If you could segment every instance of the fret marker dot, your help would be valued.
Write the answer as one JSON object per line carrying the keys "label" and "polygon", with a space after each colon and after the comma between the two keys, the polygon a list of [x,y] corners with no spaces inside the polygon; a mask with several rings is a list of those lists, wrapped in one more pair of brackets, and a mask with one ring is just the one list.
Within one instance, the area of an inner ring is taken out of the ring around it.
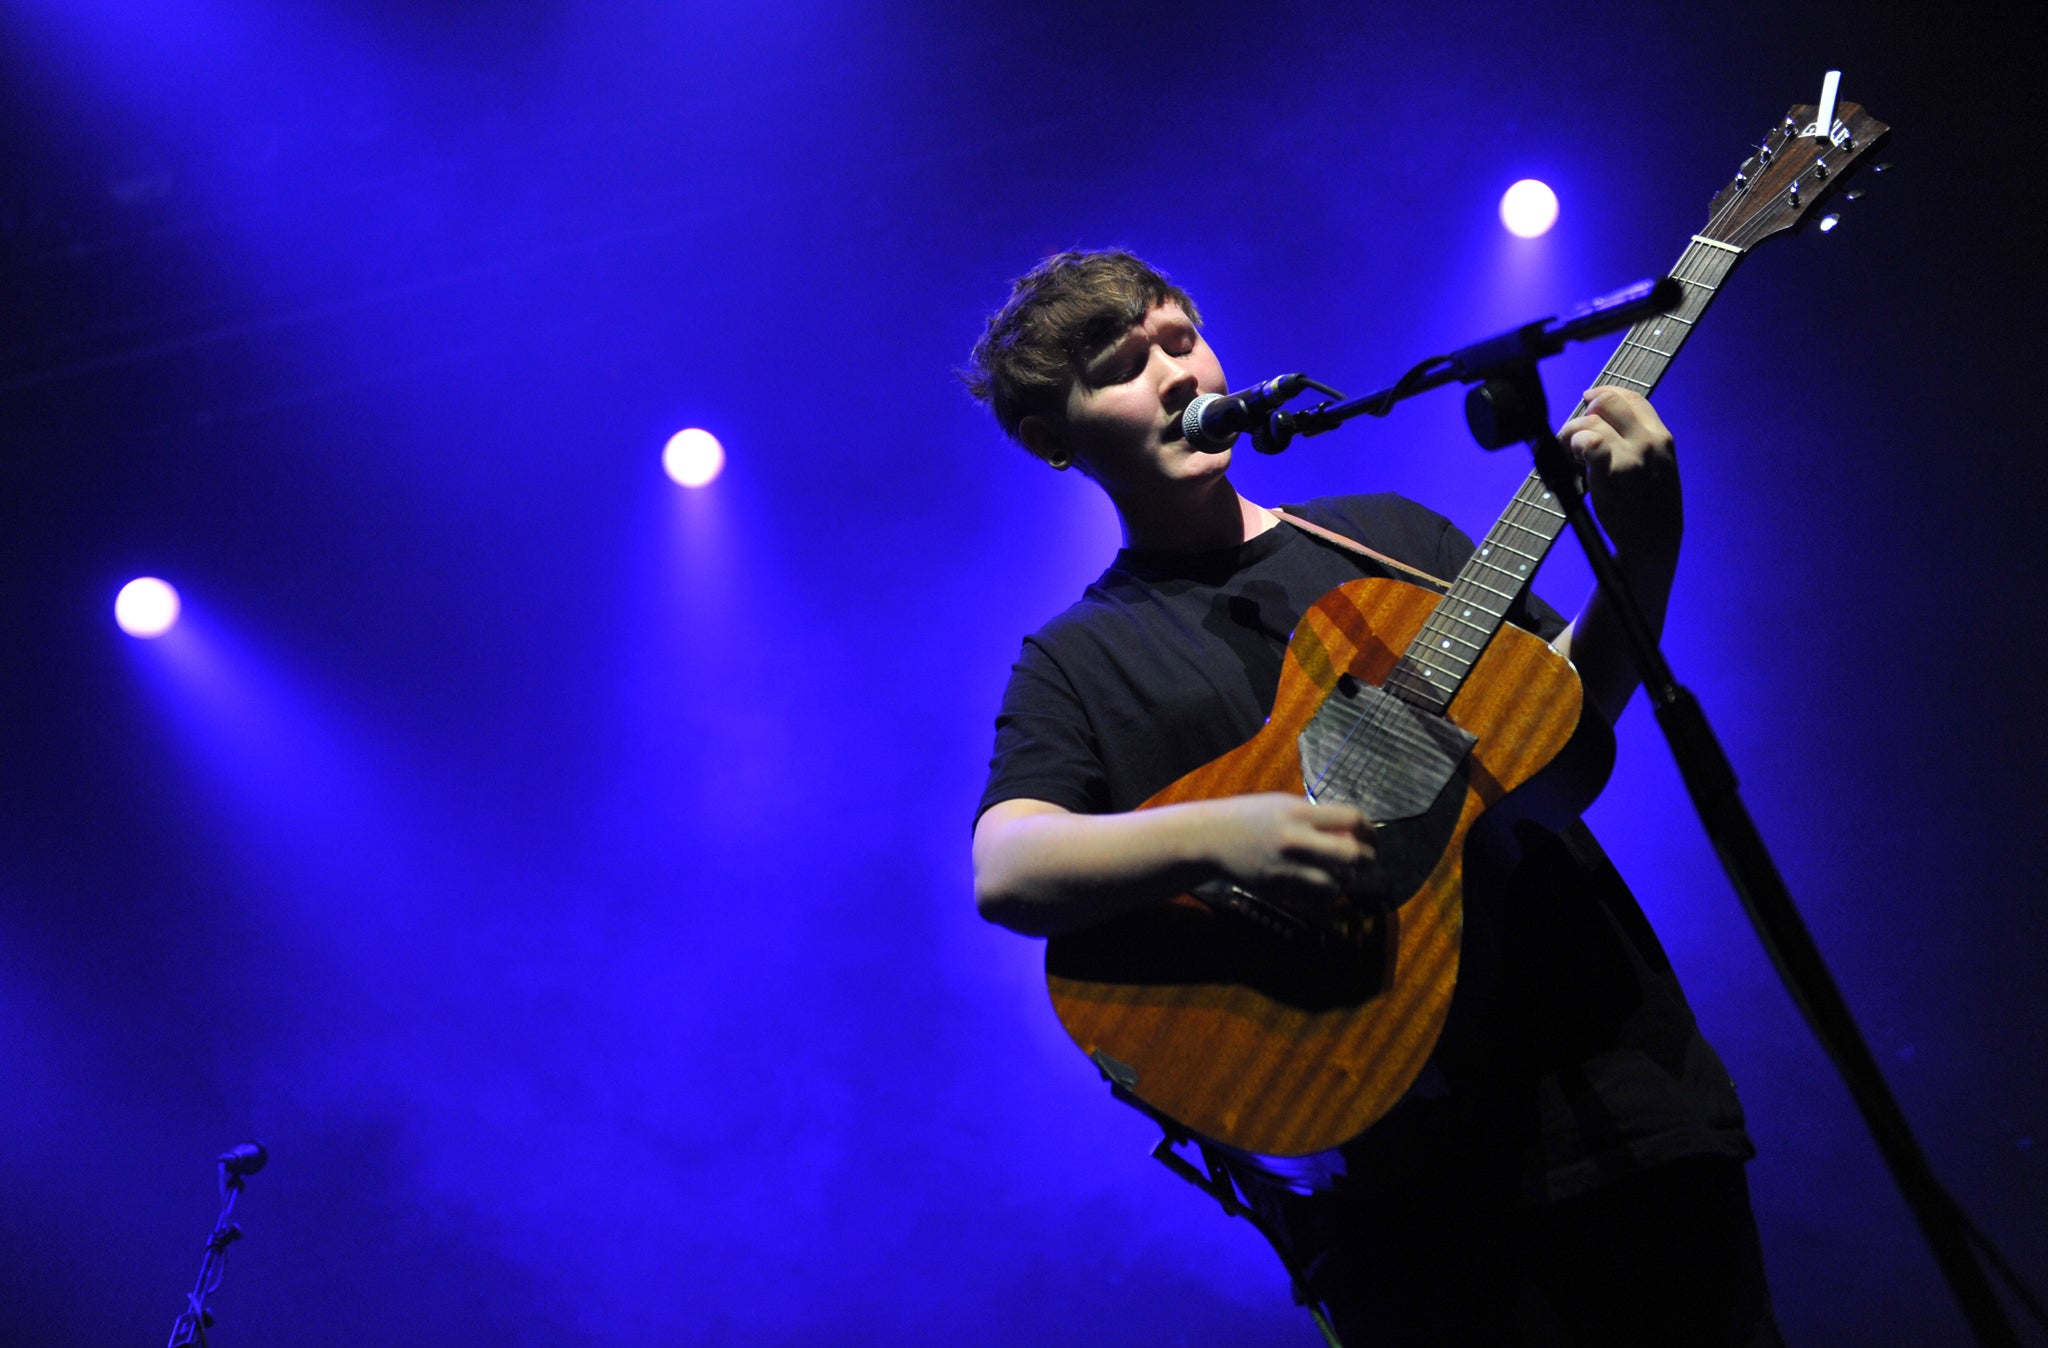
{"label": "fret marker dot", "polygon": [[1447,638],[1440,643],[1443,649],[1450,649],[1451,643]]}
{"label": "fret marker dot", "polygon": [[1527,564],[1525,563],[1518,566],[1518,572],[1527,573],[1528,568]]}

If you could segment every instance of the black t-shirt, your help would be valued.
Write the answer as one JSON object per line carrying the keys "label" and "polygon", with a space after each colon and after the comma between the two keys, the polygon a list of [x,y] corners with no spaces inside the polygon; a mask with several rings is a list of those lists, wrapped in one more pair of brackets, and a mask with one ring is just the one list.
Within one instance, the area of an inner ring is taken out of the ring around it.
{"label": "black t-shirt", "polygon": [[[1449,1025],[1423,1081],[1404,1103],[1345,1151],[1356,1188],[1447,1166],[1487,1191],[1558,1200],[1630,1170],[1693,1154],[1752,1155],[1726,1069],[1701,1037],[1661,948],[1625,885],[1582,827],[1563,837],[1540,836],[1509,876],[1467,875],[1464,965]],[[1008,799],[1040,799],[1077,813],[1123,812],[1256,734],[1272,705],[1287,642],[1300,615],[1327,591],[1364,574],[1411,578],[1284,523],[1239,546],[1196,555],[1122,552],[1075,604],[1025,640],[997,718],[996,748],[980,809]],[[1474,545],[1445,519],[1395,495],[1322,498],[1292,512],[1437,577],[1455,578]],[[1548,639],[1565,626],[1556,611],[1529,595],[1509,618]]]}

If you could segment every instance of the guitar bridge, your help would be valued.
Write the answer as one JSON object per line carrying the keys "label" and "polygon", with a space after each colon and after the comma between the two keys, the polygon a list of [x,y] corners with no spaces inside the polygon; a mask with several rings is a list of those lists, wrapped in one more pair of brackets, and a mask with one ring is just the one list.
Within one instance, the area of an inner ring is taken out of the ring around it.
{"label": "guitar bridge", "polygon": [[1392,915],[1383,910],[1348,905],[1319,921],[1227,880],[1213,880],[1196,887],[1191,894],[1216,912],[1236,920],[1256,933],[1257,943],[1284,959],[1294,986],[1287,1000],[1301,1006],[1352,1004],[1377,993],[1386,974],[1387,933]]}

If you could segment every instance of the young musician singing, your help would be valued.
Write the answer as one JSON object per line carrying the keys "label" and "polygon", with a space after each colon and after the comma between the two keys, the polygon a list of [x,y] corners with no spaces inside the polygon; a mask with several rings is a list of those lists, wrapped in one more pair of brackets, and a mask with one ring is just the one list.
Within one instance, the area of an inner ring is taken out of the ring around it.
{"label": "young musician singing", "polygon": [[[1052,468],[1088,477],[1108,495],[1122,524],[1123,547],[1076,603],[1025,639],[998,714],[995,753],[972,839],[976,900],[984,917],[1032,937],[1072,933],[1222,879],[1310,914],[1371,889],[1376,863],[1374,823],[1356,808],[1270,792],[1136,809],[1159,790],[1253,737],[1271,710],[1289,637],[1303,613],[1330,589],[1362,576],[1455,578],[1474,545],[1442,517],[1390,493],[1322,498],[1276,512],[1242,497],[1230,481],[1231,454],[1190,445],[1179,424],[1194,397],[1227,389],[1193,300],[1164,275],[1125,251],[1061,253],[1021,277],[975,347],[964,379],[1009,435]],[[1583,826],[1528,837],[1513,868],[1467,874],[1463,966],[1450,1021],[1426,1070],[1405,1099],[1308,1182],[1250,1157],[1234,1158],[1235,1183],[1344,1344],[1777,1344],[1742,1164],[1753,1152],[1729,1077],[1698,1029],[1663,952],[1628,890]],[[1559,436],[1584,465],[1595,509],[1652,624],[1661,628],[1683,521],[1672,436],[1647,400],[1619,387],[1597,387]],[[1591,706],[1611,724],[1637,683],[1614,617],[1597,594],[1570,624],[1526,591],[1508,616],[1571,660]]]}

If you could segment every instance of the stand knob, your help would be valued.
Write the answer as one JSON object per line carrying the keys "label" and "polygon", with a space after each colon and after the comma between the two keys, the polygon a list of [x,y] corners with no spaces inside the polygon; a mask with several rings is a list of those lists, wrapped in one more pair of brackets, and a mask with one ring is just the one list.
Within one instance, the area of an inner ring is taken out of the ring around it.
{"label": "stand knob", "polygon": [[1469,389],[1465,402],[1466,418],[1475,440],[1485,449],[1495,450],[1533,438],[1539,431],[1530,428],[1531,412],[1526,400],[1513,383],[1503,380],[1488,380]]}

